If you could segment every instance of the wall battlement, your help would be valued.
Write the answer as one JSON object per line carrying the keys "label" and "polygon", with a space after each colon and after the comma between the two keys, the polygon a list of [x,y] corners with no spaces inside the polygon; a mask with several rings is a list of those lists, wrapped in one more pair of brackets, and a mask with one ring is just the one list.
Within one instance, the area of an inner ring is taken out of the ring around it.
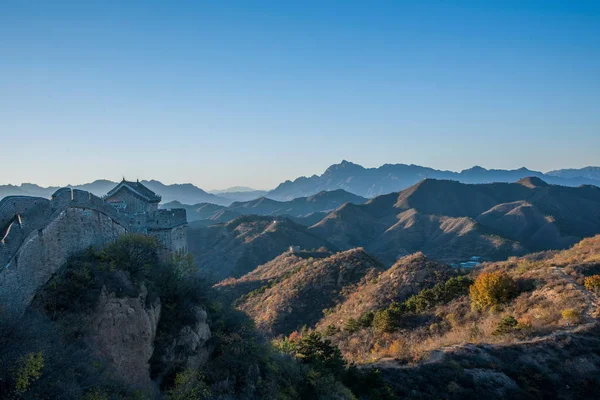
{"label": "wall battlement", "polygon": [[48,280],[71,256],[92,246],[102,246],[115,240],[120,236],[129,232],[143,233],[156,237],[167,250],[175,252],[187,252],[187,220],[185,210],[181,209],[152,211],[144,213],[128,213],[112,205],[87,191],[68,188],[63,188],[56,191],[50,199],[22,196],[10,196],[0,200],[0,306],[23,314],[40,286],[44,285]]}
{"label": "wall battlement", "polygon": [[[78,208],[86,210],[92,210],[108,216],[128,232],[142,233],[157,236],[168,249],[172,249],[172,241],[164,231],[160,235],[154,231],[173,230],[187,225],[187,218],[185,209],[159,210],[148,213],[130,214],[116,208],[99,197],[87,191],[68,188],[61,188],[52,195],[51,200],[43,198],[23,196],[9,196],[0,200],[0,270],[6,267],[28,235],[35,230],[42,229],[67,208]],[[175,247],[178,251],[187,246],[180,243]],[[181,229],[175,235],[181,238]],[[183,239],[187,240],[187,234]]]}

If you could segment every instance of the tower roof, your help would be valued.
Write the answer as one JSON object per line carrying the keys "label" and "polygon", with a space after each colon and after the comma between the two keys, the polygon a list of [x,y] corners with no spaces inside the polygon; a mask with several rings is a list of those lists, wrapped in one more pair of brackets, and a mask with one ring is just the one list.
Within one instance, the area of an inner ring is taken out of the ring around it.
{"label": "tower roof", "polygon": [[123,179],[118,185],[107,193],[106,197],[109,197],[113,195],[123,188],[129,190],[148,201],[152,203],[156,202],[157,203],[161,201],[161,196],[158,195],[138,181],[134,182]]}

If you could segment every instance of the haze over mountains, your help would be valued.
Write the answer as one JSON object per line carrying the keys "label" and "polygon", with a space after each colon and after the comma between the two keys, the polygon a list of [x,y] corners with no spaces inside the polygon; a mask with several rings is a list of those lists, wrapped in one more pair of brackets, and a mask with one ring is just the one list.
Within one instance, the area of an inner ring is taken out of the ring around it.
{"label": "haze over mountains", "polygon": [[427,179],[401,192],[377,197],[362,205],[347,204],[329,215],[310,229],[341,248],[364,246],[387,263],[392,262],[400,255],[421,251],[435,259],[450,261],[471,255],[488,257],[496,259],[525,252],[567,247],[584,237],[600,233],[600,188],[595,186],[569,187],[548,184],[538,178],[528,178],[515,183],[467,184],[451,181]]}
{"label": "haze over mountains", "polygon": [[[208,192],[191,184],[175,184],[167,185],[155,180],[141,182],[161,196],[163,204],[174,201],[190,205],[202,203],[209,203],[227,206],[236,201],[248,201],[263,197],[275,200],[286,201],[301,197],[308,197],[323,191],[331,191],[341,189],[356,195],[369,198],[402,190],[426,178],[447,179],[467,183],[513,182],[526,177],[534,176],[543,179],[546,183],[568,186],[578,186],[584,184],[600,185],[600,167],[587,167],[579,169],[561,169],[544,173],[523,168],[515,170],[487,169],[476,166],[459,172],[443,171],[415,165],[397,164],[386,164],[376,168],[366,168],[344,160],[340,163],[332,165],[321,175],[314,175],[310,177],[300,177],[292,181],[285,181],[271,191],[256,190],[246,187],[236,187]],[[32,183],[25,183],[21,185],[0,185],[0,198],[10,195],[22,195],[48,197],[59,187],[41,187]],[[99,196],[103,195],[114,186],[115,182],[107,180],[97,180],[90,183],[71,186],[75,188],[89,191]]]}
{"label": "haze over mountains", "polygon": [[263,197],[254,200],[242,202],[235,202],[228,206],[220,206],[208,203],[202,203],[189,206],[176,202],[164,203],[163,208],[183,208],[187,210],[188,221],[198,221],[196,225],[201,224],[207,225],[219,222],[227,222],[241,215],[256,215],[287,216],[305,225],[311,225],[319,221],[328,213],[346,203],[363,204],[367,199],[347,192],[343,190],[324,191],[308,197],[302,197],[287,201],[278,201]]}
{"label": "haze over mountains", "polygon": [[314,175],[310,177],[300,177],[293,181],[286,181],[268,193],[268,197],[283,200],[310,195],[325,190],[343,189],[351,193],[370,198],[380,195],[400,191],[426,178],[453,180],[466,183],[514,182],[523,178],[533,176],[538,177],[549,183],[567,186],[575,186],[586,184],[600,185],[600,169],[596,167],[589,167],[578,170],[558,170],[548,174],[523,168],[514,170],[488,169],[477,166],[458,172],[438,170],[417,165],[395,164],[386,164],[376,168],[366,168],[345,160],[340,163],[332,165],[321,175]]}
{"label": "haze over mountains", "polygon": [[[235,276],[277,256],[286,245],[295,245],[307,250],[323,247],[334,251],[362,247],[389,267],[399,258],[415,252],[422,252],[433,259],[450,263],[461,262],[475,256],[490,260],[498,260],[535,251],[566,248],[585,237],[600,233],[600,188],[592,185],[573,187],[551,185],[534,176],[514,183],[467,184],[446,180],[427,179],[400,192],[379,196],[361,204],[347,202],[323,217],[324,213],[315,213],[321,220],[309,226],[294,223],[281,214],[275,218],[245,216],[236,218],[227,223],[206,228],[206,220],[190,223],[190,250],[203,268],[218,276]],[[298,202],[302,211],[310,197],[290,202],[278,202],[266,199],[238,204],[236,210],[247,213],[276,213],[291,210],[291,204]],[[347,192],[323,192],[322,198]]]}

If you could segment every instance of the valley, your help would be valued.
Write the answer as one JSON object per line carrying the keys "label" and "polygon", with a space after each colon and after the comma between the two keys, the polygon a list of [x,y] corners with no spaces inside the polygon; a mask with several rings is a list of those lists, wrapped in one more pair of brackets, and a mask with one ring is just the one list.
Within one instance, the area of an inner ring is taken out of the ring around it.
{"label": "valley", "polygon": [[[533,176],[510,183],[465,183],[427,178],[401,191],[366,199],[341,189],[289,200],[258,199],[224,204],[201,203],[190,206],[176,200],[165,202],[142,182],[122,181],[101,198],[80,189],[59,189],[50,198],[21,196],[5,197],[0,204],[1,254],[5,260],[0,276],[0,362],[39,370],[28,378],[27,397],[19,395],[14,369],[0,369],[0,388],[16,399],[52,397],[133,399],[140,392],[146,398],[176,399],[193,392],[192,399],[273,398],[286,391],[292,399],[325,398],[332,392],[340,399],[461,398],[536,398],[543,396],[593,398],[600,364],[598,332],[600,276],[600,188],[590,185],[572,187],[551,184]],[[572,369],[573,362],[586,369]],[[67,386],[53,386],[58,379]]]}

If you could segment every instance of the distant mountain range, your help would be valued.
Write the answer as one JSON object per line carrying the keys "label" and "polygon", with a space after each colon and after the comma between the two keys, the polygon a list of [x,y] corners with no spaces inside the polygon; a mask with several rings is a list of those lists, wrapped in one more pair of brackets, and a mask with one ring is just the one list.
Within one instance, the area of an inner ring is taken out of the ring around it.
{"label": "distant mountain range", "polygon": [[592,180],[600,181],[600,167],[587,167],[579,169],[564,169],[551,171],[545,174],[551,176],[562,178],[571,179],[584,178]]}
{"label": "distant mountain range", "polygon": [[[538,177],[548,183],[565,186],[578,186],[584,184],[600,186],[600,167],[587,167],[579,169],[562,169],[544,173],[523,168],[514,170],[488,169],[476,166],[459,172],[438,170],[415,165],[397,164],[386,164],[376,168],[366,168],[344,160],[340,163],[332,165],[321,175],[314,175],[310,177],[300,177],[292,181],[285,181],[271,191],[257,190],[242,186],[208,192],[189,183],[167,185],[155,180],[141,182],[162,197],[162,204],[177,201],[183,204],[196,205],[200,203],[208,203],[227,206],[235,202],[245,202],[263,197],[280,201],[287,201],[302,197],[309,197],[324,191],[334,191],[340,189],[359,196],[370,198],[403,190],[427,178],[453,180],[464,183],[514,182],[525,177]],[[42,187],[32,183],[25,183],[21,185],[0,185],[0,198],[11,195],[20,195],[48,197],[60,187]],[[90,183],[68,187],[89,191],[96,195],[103,196],[118,183],[108,180],[97,180]]]}
{"label": "distant mountain range", "polygon": [[267,197],[280,200],[288,200],[299,197],[312,195],[321,191],[328,191],[340,189],[365,197],[372,198],[376,196],[400,191],[426,178],[453,180],[464,183],[514,182],[525,177],[538,177],[549,183],[566,186],[578,186],[584,184],[589,184],[600,186],[600,167],[589,167],[578,169],[557,170],[546,174],[524,168],[514,170],[488,169],[477,166],[459,172],[445,171],[415,165],[397,164],[386,164],[376,168],[366,168],[345,160],[340,163],[332,165],[321,175],[314,175],[310,177],[300,177],[293,181],[288,180],[269,192]]}
{"label": "distant mountain range", "polygon": [[482,256],[491,259],[499,259],[532,251],[565,248],[585,237],[600,233],[600,188],[592,185],[573,187],[550,185],[538,178],[532,177],[513,183],[466,184],[454,181],[427,179],[398,193],[379,196],[362,205],[346,204],[309,229],[339,248],[346,249],[361,246],[389,265],[400,256],[420,251],[435,259],[450,262],[474,256]]}
{"label": "distant mountain range", "polygon": [[233,202],[238,201],[247,201],[256,199],[267,195],[269,191],[261,190],[257,190],[249,187],[241,186],[236,186],[221,190],[213,190],[208,193],[214,194],[222,198],[229,200]]}
{"label": "distant mountain range", "polygon": [[536,177],[530,177],[511,183],[466,184],[449,180],[426,179],[402,191],[376,197],[360,204],[346,202],[328,214],[320,211],[310,223],[302,223],[303,215],[292,219],[285,216],[309,211],[311,200],[317,203],[328,204],[318,198],[347,198],[354,195],[340,190],[284,202],[264,199],[243,203],[234,203],[230,208],[203,205],[207,212],[231,213],[227,218],[235,217],[235,213],[261,213],[269,217],[243,215],[228,221],[220,221],[215,217],[211,225],[202,220],[190,223],[188,246],[202,268],[214,272],[216,277],[238,276],[277,256],[285,246],[298,246],[306,250],[321,247],[344,250],[361,247],[389,267],[399,258],[419,251],[435,260],[450,263],[456,263],[478,256],[485,260],[498,260],[535,251],[567,248],[583,238],[600,233],[600,187],[589,185],[574,187],[551,185]]}

